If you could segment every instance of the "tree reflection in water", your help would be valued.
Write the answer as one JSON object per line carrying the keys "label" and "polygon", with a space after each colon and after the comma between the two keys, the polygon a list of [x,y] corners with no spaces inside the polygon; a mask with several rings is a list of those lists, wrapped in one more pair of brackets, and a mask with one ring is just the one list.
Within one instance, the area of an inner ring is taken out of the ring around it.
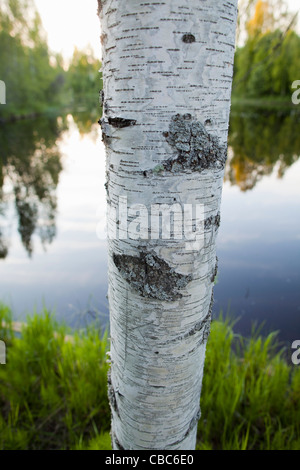
{"label": "tree reflection in water", "polygon": [[9,204],[13,202],[15,207],[18,223],[18,229],[22,243],[30,257],[33,251],[33,245],[32,238],[34,233],[38,234],[44,247],[53,241],[56,231],[55,219],[57,203],[56,190],[62,165],[57,143],[61,133],[66,127],[65,120],[61,119],[43,117],[35,120],[21,121],[0,126],[0,215],[3,225],[0,229],[0,257],[5,258],[8,254],[10,241],[9,237],[8,222],[10,218]]}
{"label": "tree reflection in water", "polygon": [[230,181],[231,185],[238,185],[243,192],[254,188],[255,186],[264,176],[269,175],[276,169],[278,178],[282,178],[287,168],[297,161],[300,155],[300,135],[299,131],[300,121],[300,110],[296,109],[282,111],[266,110],[261,108],[257,109],[249,109],[245,112],[237,111],[233,109],[231,114],[229,134],[229,159],[224,180]]}

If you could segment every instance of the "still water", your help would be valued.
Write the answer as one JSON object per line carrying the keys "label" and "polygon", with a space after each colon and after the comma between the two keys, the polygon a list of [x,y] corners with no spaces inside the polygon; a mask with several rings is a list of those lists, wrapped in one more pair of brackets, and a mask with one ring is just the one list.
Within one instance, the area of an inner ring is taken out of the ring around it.
{"label": "still water", "polygon": [[[46,117],[0,126],[0,299],[12,307],[16,319],[23,319],[35,308],[38,312],[44,307],[56,310],[56,317],[75,327],[98,316],[104,325],[108,322],[106,245],[105,236],[105,158],[96,113],[77,112],[58,118]],[[230,124],[229,153],[223,192],[221,225],[218,238],[219,271],[215,288],[214,316],[229,311],[232,317],[240,317],[234,331],[248,335],[254,322],[264,324],[263,333],[280,329],[280,339],[288,343],[300,338],[300,112],[296,108],[287,112],[262,110],[232,111]]]}

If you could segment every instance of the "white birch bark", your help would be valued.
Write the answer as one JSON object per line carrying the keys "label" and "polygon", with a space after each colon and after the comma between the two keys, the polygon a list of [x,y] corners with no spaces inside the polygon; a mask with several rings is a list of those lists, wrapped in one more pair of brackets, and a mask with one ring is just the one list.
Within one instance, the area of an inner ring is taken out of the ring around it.
{"label": "white birch bark", "polygon": [[[99,0],[99,9],[102,31],[103,59],[103,117],[101,123],[107,158],[107,192],[109,233],[117,235],[109,238],[109,295],[111,346],[111,371],[109,379],[109,393],[112,416],[112,440],[114,449],[194,449],[195,445],[206,343],[209,332],[214,280],[216,272],[216,237],[220,221],[220,205],[227,146],[237,9],[237,0],[175,0],[153,1],[131,0]],[[190,245],[183,239],[157,239],[151,228],[150,208],[157,204],[176,205],[183,209],[188,204],[205,208],[205,222],[202,227],[206,240],[200,246]],[[127,221],[119,212],[120,198],[130,208]],[[137,233],[138,222],[144,238],[128,237],[128,230]],[[117,213],[117,230],[113,229]]]}

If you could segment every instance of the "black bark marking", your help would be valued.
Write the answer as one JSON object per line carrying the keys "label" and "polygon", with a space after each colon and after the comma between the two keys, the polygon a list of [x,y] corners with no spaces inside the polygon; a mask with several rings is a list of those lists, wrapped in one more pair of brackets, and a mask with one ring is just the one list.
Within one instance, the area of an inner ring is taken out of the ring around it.
{"label": "black bark marking", "polygon": [[109,117],[108,119],[108,123],[112,126],[116,128],[123,128],[132,126],[136,125],[137,120],[128,119],[117,117]]}
{"label": "black bark marking", "polygon": [[102,106],[104,105],[105,97],[104,92],[102,89],[99,93],[101,107]]}
{"label": "black bark marking", "polygon": [[205,318],[198,322],[187,332],[172,339],[168,340],[167,340],[166,344],[172,343],[176,342],[181,341],[195,335],[196,334],[201,331],[203,332],[202,339],[200,344],[203,344],[207,339],[209,334],[211,319],[211,312],[209,311]]}
{"label": "black bark marking", "polygon": [[216,262],[211,278],[211,282],[214,283],[217,276],[218,270],[218,257],[216,257]]}
{"label": "black bark marking", "polygon": [[184,34],[182,37],[182,41],[185,43],[192,43],[196,41],[195,36],[193,34],[189,33],[188,34]]}
{"label": "black bark marking", "polygon": [[219,140],[216,136],[209,134],[203,125],[189,114],[178,114],[173,116],[168,131],[162,133],[166,140],[175,151],[175,156],[160,164],[163,170],[176,173],[182,172],[186,170],[191,171],[202,171],[206,169],[224,169],[227,157],[227,149],[225,145],[220,145]]}
{"label": "black bark marking", "polygon": [[201,416],[201,412],[200,408],[199,408],[196,414],[191,421],[188,429],[184,437],[185,438],[186,438],[198,423],[198,420],[199,422]]}
{"label": "black bark marking", "polygon": [[115,450],[125,450],[125,449],[120,443],[114,432],[111,437],[112,437],[112,442],[113,440]]}
{"label": "black bark marking", "polygon": [[199,420],[201,416],[201,412],[200,408],[199,408],[196,414],[192,419],[186,432],[182,439],[175,442],[170,445],[173,446],[174,446],[179,444],[185,440],[193,430],[198,423]]}
{"label": "black bark marking", "polygon": [[189,336],[193,336],[195,334],[199,331],[203,331],[202,343],[204,343],[207,339],[209,334],[211,321],[211,312],[209,311],[205,318],[200,322],[195,325],[193,329],[190,330],[188,334]]}
{"label": "black bark marking", "polygon": [[103,119],[100,119],[98,122],[101,127],[102,139],[103,143],[106,145],[108,145],[110,142],[111,137],[109,133],[108,123]]}
{"label": "black bark marking", "polygon": [[214,303],[213,290],[212,292],[211,301],[209,306],[209,310],[207,315],[204,320],[204,328],[202,341],[204,344],[207,340],[209,336],[210,332],[212,315],[213,301]]}
{"label": "black bark marking", "polygon": [[214,226],[219,229],[221,220],[220,212],[218,212],[215,216],[211,216],[206,219],[204,223],[204,228],[207,230]]}
{"label": "black bark marking", "polygon": [[105,113],[108,114],[110,111],[108,102],[105,100],[104,99],[103,108]]}
{"label": "black bark marking", "polygon": [[115,265],[123,277],[133,288],[139,292],[141,296],[166,301],[174,301],[183,297],[179,291],[186,286],[192,280],[192,276],[178,273],[163,260],[151,253],[141,253],[139,257],[124,255],[113,254],[113,260]]}
{"label": "black bark marking", "polygon": [[210,303],[208,313],[206,317],[206,323],[205,330],[203,334],[203,341],[206,341],[210,333],[211,322],[213,305],[214,301],[214,297],[213,288],[212,290],[211,300]]}
{"label": "black bark marking", "polygon": [[106,193],[109,200],[109,191],[110,177],[110,173],[108,170],[106,173],[106,181],[104,185],[105,189],[106,189]]}
{"label": "black bark marking", "polygon": [[117,401],[116,396],[112,383],[111,378],[111,374],[109,370],[108,375],[108,394],[109,402],[111,407],[115,412],[118,416],[120,419],[120,416]]}

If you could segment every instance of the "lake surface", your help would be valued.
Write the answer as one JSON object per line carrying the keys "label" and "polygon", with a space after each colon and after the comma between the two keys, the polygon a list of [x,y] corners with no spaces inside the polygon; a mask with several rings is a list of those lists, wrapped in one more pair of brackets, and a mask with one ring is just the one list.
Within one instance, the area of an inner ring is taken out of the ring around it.
{"label": "lake surface", "polygon": [[[77,112],[63,117],[47,117],[0,126],[0,248],[0,299],[12,307],[16,319],[24,319],[34,308],[40,312],[44,306],[56,310],[57,319],[63,319],[72,326],[79,326],[97,316],[105,326],[108,322],[106,245],[105,236],[105,156],[96,113]],[[221,225],[218,238],[219,271],[214,292],[215,296],[214,313],[215,317],[222,310],[240,318],[235,327],[236,332],[249,335],[253,322],[265,323],[262,331],[280,330],[280,339],[288,344],[300,337],[300,108],[287,111],[268,111],[260,109],[248,109],[244,112],[232,111],[230,124],[229,153],[223,192]]]}

